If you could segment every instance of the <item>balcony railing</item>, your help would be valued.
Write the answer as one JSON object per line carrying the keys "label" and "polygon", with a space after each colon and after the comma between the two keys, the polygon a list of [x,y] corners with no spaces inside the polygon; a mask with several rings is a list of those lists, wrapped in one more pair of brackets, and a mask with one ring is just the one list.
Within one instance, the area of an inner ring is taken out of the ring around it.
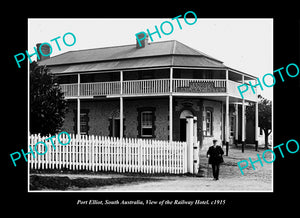
{"label": "balcony railing", "polygon": [[83,96],[103,96],[109,95],[120,94],[120,89],[121,85],[119,81],[115,82],[108,82],[90,83],[81,83],[80,86],[80,95]]}
{"label": "balcony railing", "polygon": [[77,84],[60,84],[61,89],[64,94],[65,97],[73,97],[78,95],[78,89]]}
{"label": "balcony railing", "polygon": [[[178,78],[172,80],[172,93],[224,93],[228,92],[230,94],[235,97],[241,98],[241,97],[236,87],[241,84],[228,79],[228,88],[225,79],[176,79]],[[137,80],[123,81],[122,86],[122,95],[135,95],[158,94],[165,94],[170,93],[170,79],[152,79],[150,80]],[[80,83],[80,96],[106,96],[121,95],[121,81],[115,81],[113,82],[106,82],[84,83]],[[78,89],[77,84],[62,84],[60,85],[66,97],[78,97]],[[247,94],[247,98],[251,98],[252,101],[256,96]]]}
{"label": "balcony railing", "polygon": [[134,95],[139,94],[153,94],[168,93],[170,90],[170,79],[153,79],[151,80],[139,80],[123,81],[123,94],[130,94]]}
{"label": "balcony railing", "polygon": [[[81,83],[80,86],[80,96],[103,96],[116,94],[120,94],[120,82],[118,81],[116,82],[108,82],[88,83]],[[64,93],[65,97],[74,97],[78,95],[78,84],[76,83],[74,84],[60,84],[61,88]]]}
{"label": "balcony railing", "polygon": [[205,93],[225,92],[226,92],[226,80],[222,79],[173,79],[173,92],[195,93],[200,93],[198,92]]}

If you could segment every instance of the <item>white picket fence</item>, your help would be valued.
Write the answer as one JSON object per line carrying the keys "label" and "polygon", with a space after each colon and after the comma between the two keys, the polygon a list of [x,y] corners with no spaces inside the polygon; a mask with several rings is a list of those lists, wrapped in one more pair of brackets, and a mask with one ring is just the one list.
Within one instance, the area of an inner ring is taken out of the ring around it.
{"label": "white picket fence", "polygon": [[[55,149],[51,144],[50,140],[44,140],[50,137],[42,137],[35,134],[29,136],[29,144],[34,152],[36,146],[36,151],[41,154],[45,152],[45,146],[41,143],[35,144],[40,141],[46,142],[48,150],[44,155],[38,155],[35,151],[35,159],[31,153],[28,157],[29,165],[31,169],[59,169],[66,168],[72,170],[110,171],[119,172],[159,173],[163,173],[182,174],[187,172],[187,146],[186,142],[174,142],[145,139],[125,138],[121,139],[111,137],[88,135],[76,135],[70,134],[71,140],[68,145],[61,145],[56,138],[52,137],[55,145]],[[69,141],[66,135],[61,135],[60,140],[63,144]]]}

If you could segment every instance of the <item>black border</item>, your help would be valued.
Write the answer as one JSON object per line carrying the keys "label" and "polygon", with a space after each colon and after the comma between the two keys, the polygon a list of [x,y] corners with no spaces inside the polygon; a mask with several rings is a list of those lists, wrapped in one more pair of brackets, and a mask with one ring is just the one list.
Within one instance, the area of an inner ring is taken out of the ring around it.
{"label": "black border", "polygon": [[[81,5],[75,11],[70,5],[66,7],[53,4],[52,7],[48,4],[44,6],[39,1],[39,4],[29,6],[31,11],[27,12],[16,13],[13,19],[3,18],[5,30],[5,49],[3,53],[6,67],[3,73],[7,86],[2,85],[2,100],[4,107],[3,117],[5,125],[3,138],[8,139],[1,145],[5,148],[2,153],[5,167],[5,196],[4,203],[10,213],[31,213],[41,211],[35,215],[58,214],[62,213],[61,209],[68,214],[76,209],[88,209],[92,211],[97,210],[99,216],[104,216],[103,209],[109,209],[110,213],[118,212],[123,207],[117,206],[98,207],[92,206],[76,206],[77,199],[105,199],[144,200],[148,199],[155,200],[170,199],[168,200],[182,199],[189,200],[226,199],[226,204],[222,206],[208,206],[194,207],[200,214],[205,211],[214,211],[218,209],[232,213],[259,214],[263,211],[267,212],[286,211],[290,208],[296,209],[298,205],[299,183],[298,175],[299,157],[299,152],[295,154],[287,154],[283,160],[279,158],[275,161],[274,180],[274,193],[152,193],[31,193],[27,193],[27,164],[21,164],[15,167],[11,164],[10,153],[27,148],[27,66],[23,63],[21,70],[16,65],[13,56],[27,49],[27,18],[55,17],[60,18],[66,17],[113,18],[131,17],[144,18],[154,17],[163,18],[173,18],[190,10],[195,12],[199,18],[231,17],[242,18],[252,18],[255,12],[255,18],[274,18],[274,70],[286,66],[290,63],[295,63],[300,66],[299,52],[300,26],[299,18],[290,16],[298,13],[295,6],[281,3],[279,8],[274,7],[262,8],[263,6],[251,3],[229,6],[223,6],[215,3],[209,6],[200,3],[189,6],[184,2],[164,3],[168,6],[163,9],[161,4],[157,4],[150,2],[138,2],[134,4],[127,2],[124,7],[118,2],[112,7],[102,4],[93,9],[90,4]],[[292,138],[299,141],[299,107],[300,75],[296,78],[289,78],[283,84],[277,83],[274,87],[274,145],[285,142]],[[165,206],[164,209],[178,210],[191,208],[186,206]],[[148,207],[131,205],[125,208],[132,209],[143,209]],[[8,209],[12,206],[17,207],[22,206],[25,210]],[[152,206],[156,209],[163,207],[157,206]],[[133,215],[136,210],[131,210]],[[231,211],[234,207],[236,212]],[[56,12],[54,17],[52,11]],[[290,14],[286,17],[284,13]],[[146,215],[138,213],[137,215]]]}

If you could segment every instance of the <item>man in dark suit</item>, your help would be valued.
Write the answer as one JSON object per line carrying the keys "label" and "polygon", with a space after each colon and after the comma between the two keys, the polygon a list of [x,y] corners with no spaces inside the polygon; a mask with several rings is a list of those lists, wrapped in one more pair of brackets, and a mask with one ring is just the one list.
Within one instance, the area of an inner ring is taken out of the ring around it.
{"label": "man in dark suit", "polygon": [[218,180],[219,174],[219,165],[224,162],[222,156],[224,153],[223,149],[219,146],[216,145],[217,141],[215,138],[213,141],[213,146],[210,146],[207,152],[207,157],[209,158],[208,163],[212,165],[212,168],[214,180]]}

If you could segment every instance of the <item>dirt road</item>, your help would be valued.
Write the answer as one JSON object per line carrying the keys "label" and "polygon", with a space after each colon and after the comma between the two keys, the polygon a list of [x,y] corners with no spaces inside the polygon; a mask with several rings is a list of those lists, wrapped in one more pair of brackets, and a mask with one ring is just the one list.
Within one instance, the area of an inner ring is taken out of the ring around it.
{"label": "dirt road", "polygon": [[[255,163],[255,170],[252,169],[251,164],[244,170],[244,175],[242,175],[237,165],[240,160],[250,160],[247,158],[251,157],[253,161],[258,160],[257,153],[261,156],[264,150],[260,149],[258,153],[252,148],[246,148],[243,154],[239,148],[231,147],[228,156],[224,156],[224,164],[221,165],[220,170],[220,175],[218,181],[213,180],[212,177],[211,167],[207,168],[207,160],[205,156],[205,151],[201,152],[201,156],[200,160],[201,172],[198,177],[192,176],[155,176],[153,177],[160,179],[156,181],[140,182],[127,184],[107,186],[92,188],[86,188],[85,191],[110,191],[117,192],[121,191],[132,192],[192,192],[199,191],[216,192],[229,191],[227,192],[236,191],[246,191],[271,192],[273,187],[272,182],[272,171],[273,164],[268,164],[263,162],[264,166],[262,167],[259,162]],[[269,162],[272,159],[271,152],[266,152],[266,158]]]}

